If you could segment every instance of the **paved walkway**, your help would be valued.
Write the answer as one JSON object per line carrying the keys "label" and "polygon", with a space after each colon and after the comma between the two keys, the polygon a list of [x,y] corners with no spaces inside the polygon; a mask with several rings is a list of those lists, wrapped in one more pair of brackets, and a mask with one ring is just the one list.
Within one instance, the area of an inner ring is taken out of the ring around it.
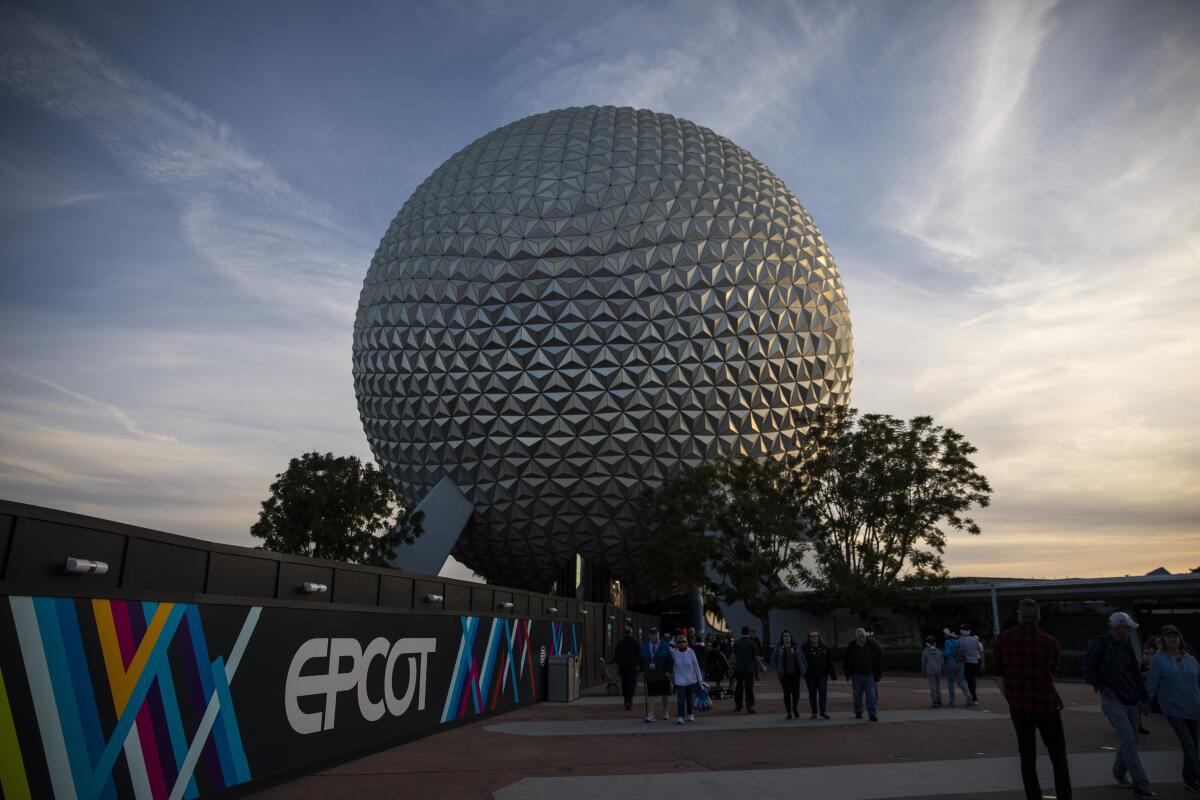
{"label": "paved walkway", "polygon": [[[879,723],[854,720],[844,690],[830,694],[831,720],[785,720],[777,682],[770,678],[759,684],[758,715],[734,714],[731,700],[717,700],[715,709],[682,726],[669,722],[643,723],[641,703],[629,712],[600,685],[573,704],[541,704],[449,730],[259,792],[258,800],[363,800],[370,797],[491,798],[498,800],[579,800],[681,796],[694,800],[737,797],[791,797],[800,786],[805,796],[866,800],[873,798],[977,798],[981,800],[1021,800],[1015,740],[1004,703],[987,681],[979,708],[929,708],[922,677],[895,679],[882,687]],[[1110,770],[1116,738],[1104,717],[1096,713],[1064,713],[1076,799],[1125,800],[1131,796],[1111,783]],[[1179,778],[1181,759],[1175,738],[1162,717],[1150,717],[1142,747],[1154,787],[1162,798],[1197,797],[1183,791]],[[1070,711],[1094,712],[1097,705],[1089,687],[1065,683],[1059,689]],[[1042,756],[1043,790],[1052,792],[1048,761]]]}

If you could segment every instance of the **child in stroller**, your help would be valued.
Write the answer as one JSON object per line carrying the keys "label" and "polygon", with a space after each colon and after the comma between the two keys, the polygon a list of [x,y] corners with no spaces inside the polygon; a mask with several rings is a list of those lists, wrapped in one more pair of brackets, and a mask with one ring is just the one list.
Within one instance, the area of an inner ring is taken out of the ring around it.
{"label": "child in stroller", "polygon": [[724,694],[721,685],[722,680],[732,680],[732,672],[728,659],[716,646],[705,648],[708,650],[703,667],[705,680],[710,684],[710,691],[712,699],[721,699]]}

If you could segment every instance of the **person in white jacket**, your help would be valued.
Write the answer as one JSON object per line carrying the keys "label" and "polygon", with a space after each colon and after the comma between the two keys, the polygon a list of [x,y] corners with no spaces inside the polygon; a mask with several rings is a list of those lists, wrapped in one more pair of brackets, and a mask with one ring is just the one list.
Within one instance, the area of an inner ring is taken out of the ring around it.
{"label": "person in white jacket", "polygon": [[941,650],[937,647],[935,638],[931,635],[926,637],[926,645],[922,653],[922,671],[928,678],[931,702],[933,707],[938,707],[942,706],[941,697],[941,678],[944,660]]}
{"label": "person in white jacket", "polygon": [[686,635],[681,634],[676,637],[675,648],[671,653],[677,702],[677,724],[684,724],[685,714],[688,721],[694,721],[693,696],[701,680],[701,669],[694,650],[690,647]]}

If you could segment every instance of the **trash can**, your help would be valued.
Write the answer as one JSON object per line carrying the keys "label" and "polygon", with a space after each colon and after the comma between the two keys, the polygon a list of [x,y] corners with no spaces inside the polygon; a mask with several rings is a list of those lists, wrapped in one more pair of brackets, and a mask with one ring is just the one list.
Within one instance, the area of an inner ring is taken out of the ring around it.
{"label": "trash can", "polygon": [[551,656],[548,660],[548,702],[570,702],[579,698],[579,682],[576,667],[576,658],[572,655]]}

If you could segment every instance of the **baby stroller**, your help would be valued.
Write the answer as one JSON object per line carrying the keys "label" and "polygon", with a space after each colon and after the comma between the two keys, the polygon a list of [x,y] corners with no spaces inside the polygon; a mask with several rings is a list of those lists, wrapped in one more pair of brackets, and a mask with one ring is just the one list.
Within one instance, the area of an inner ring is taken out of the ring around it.
{"label": "baby stroller", "polygon": [[606,682],[606,691],[609,696],[616,696],[622,693],[619,670],[616,664],[607,663],[605,659],[601,656],[600,661],[604,678]]}
{"label": "baby stroller", "polygon": [[722,680],[732,680],[732,671],[728,660],[724,654],[715,648],[710,648],[705,660],[704,669],[705,680],[711,684],[709,691],[712,699],[717,700],[728,694],[728,690],[723,690],[721,686]]}

